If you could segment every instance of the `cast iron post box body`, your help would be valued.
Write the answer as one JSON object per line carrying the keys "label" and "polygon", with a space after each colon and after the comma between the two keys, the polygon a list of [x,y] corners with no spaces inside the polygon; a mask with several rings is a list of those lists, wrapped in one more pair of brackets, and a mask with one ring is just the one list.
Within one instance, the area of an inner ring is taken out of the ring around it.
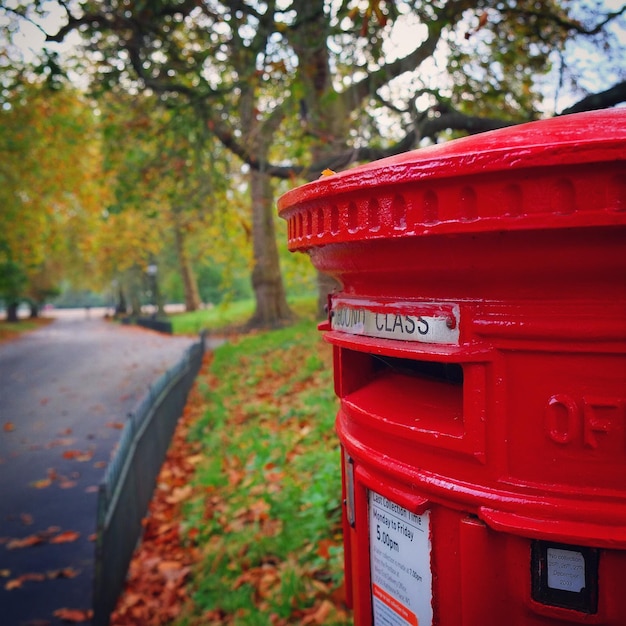
{"label": "cast iron post box body", "polygon": [[288,222],[289,249],[307,251],[316,267],[338,278],[343,288],[331,296],[325,338],[334,345],[335,389],[341,402],[336,424],[343,455],[344,529],[347,589],[357,625],[524,626],[563,624],[626,625],[626,110],[612,110],[540,121],[438,145],[327,176],[286,193],[279,201],[279,212]]}

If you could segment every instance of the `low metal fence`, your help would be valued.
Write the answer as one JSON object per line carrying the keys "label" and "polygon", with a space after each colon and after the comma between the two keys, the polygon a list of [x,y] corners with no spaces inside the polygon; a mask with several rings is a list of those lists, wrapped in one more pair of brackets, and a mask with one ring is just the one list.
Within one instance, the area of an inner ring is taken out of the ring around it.
{"label": "low metal fence", "polygon": [[205,345],[205,337],[201,334],[200,341],[189,348],[180,362],[160,377],[131,413],[123,428],[117,450],[99,487],[93,604],[93,626],[108,626],[112,612],[122,589],[132,555],[141,537],[142,520],[146,513],[155,487],[157,478],[179,418],[182,414],[188,393],[201,366]]}

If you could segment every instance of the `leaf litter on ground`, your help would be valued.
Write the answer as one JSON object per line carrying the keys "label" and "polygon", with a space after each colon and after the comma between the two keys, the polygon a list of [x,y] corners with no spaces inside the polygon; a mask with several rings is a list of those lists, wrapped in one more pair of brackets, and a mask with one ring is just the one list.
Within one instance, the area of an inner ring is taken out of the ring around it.
{"label": "leaf litter on ground", "polygon": [[343,587],[343,555],[341,521],[340,451],[333,424],[338,404],[333,394],[331,348],[321,340],[314,324],[307,322],[282,330],[237,337],[208,355],[192,390],[160,474],[144,527],[144,537],[130,565],[127,583],[111,621],[111,626],[271,625],[307,624],[352,625]]}

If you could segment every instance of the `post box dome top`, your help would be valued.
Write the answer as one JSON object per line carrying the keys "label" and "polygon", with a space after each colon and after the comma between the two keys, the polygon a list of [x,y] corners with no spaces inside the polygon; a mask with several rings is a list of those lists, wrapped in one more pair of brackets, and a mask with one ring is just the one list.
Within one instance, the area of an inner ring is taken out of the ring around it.
{"label": "post box dome top", "polygon": [[617,224],[626,224],[626,109],[616,109],[577,114],[513,126],[419,149],[326,176],[285,193],[278,201],[279,214],[288,221],[290,249],[298,249],[351,240],[490,230],[548,228]]}

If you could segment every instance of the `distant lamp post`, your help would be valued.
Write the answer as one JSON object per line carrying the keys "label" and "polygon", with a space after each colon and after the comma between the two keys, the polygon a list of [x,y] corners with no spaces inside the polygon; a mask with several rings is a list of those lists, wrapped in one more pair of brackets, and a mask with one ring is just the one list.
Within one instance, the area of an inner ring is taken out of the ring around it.
{"label": "distant lamp post", "polygon": [[151,287],[151,291],[153,310],[153,317],[157,317],[158,308],[157,293],[157,279],[158,267],[156,263],[150,263],[147,268],[147,273],[150,278]]}

